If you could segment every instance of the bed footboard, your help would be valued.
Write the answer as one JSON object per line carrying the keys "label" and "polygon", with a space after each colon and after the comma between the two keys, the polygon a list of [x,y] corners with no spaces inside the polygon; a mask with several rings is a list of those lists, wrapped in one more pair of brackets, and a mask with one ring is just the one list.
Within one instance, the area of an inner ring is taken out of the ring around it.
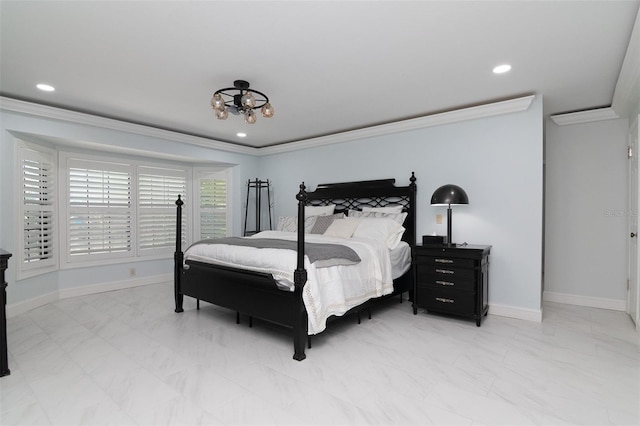
{"label": "bed footboard", "polygon": [[297,266],[294,272],[294,292],[280,290],[271,274],[262,273],[188,260],[185,263],[182,248],[181,227],[183,202],[179,196],[176,202],[177,209],[176,228],[176,250],[174,256],[174,277],[175,313],[183,312],[183,299],[185,295],[245,314],[289,327],[293,332],[294,353],[293,358],[300,361],[306,358],[305,349],[308,339],[308,317],[301,293],[307,280],[307,272],[304,266],[304,222],[306,193],[303,182],[296,197],[298,201],[298,225]]}

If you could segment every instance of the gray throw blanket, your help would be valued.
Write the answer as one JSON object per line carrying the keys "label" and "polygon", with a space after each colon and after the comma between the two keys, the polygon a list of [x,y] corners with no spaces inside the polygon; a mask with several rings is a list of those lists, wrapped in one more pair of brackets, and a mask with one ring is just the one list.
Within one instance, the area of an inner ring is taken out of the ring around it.
{"label": "gray throw blanket", "polygon": [[[361,260],[357,253],[352,249],[346,246],[338,244],[320,243],[305,243],[305,254],[309,259],[310,263],[314,264],[317,268],[341,265],[350,265],[359,263]],[[267,248],[297,250],[297,241],[293,241],[277,239],[261,238],[226,237],[228,238],[206,239],[197,242],[191,245],[204,244],[220,244],[252,247],[257,248]]]}

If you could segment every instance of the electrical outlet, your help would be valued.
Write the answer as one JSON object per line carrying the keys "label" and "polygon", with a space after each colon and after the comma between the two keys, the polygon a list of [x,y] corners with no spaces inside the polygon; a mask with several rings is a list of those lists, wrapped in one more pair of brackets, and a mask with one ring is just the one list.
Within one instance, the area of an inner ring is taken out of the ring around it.
{"label": "electrical outlet", "polygon": [[129,276],[132,277],[136,276],[136,269],[134,268],[130,268],[129,271]]}
{"label": "electrical outlet", "polygon": [[437,214],[436,217],[436,224],[442,224],[443,222],[443,215],[441,214]]}

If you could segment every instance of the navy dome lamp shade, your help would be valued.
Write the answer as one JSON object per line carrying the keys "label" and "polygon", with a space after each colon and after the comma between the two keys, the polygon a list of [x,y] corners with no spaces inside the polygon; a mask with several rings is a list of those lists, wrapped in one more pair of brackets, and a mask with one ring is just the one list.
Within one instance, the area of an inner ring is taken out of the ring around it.
{"label": "navy dome lamp shade", "polygon": [[447,246],[449,247],[456,246],[452,242],[452,211],[451,206],[456,205],[469,204],[468,194],[459,186],[452,184],[447,184],[436,189],[431,198],[431,206],[447,206]]}

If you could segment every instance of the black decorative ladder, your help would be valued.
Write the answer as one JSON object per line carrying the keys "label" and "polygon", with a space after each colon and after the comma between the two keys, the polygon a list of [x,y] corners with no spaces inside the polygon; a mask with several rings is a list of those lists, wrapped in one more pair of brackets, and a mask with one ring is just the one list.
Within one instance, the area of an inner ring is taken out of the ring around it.
{"label": "black decorative ladder", "polygon": [[[264,181],[256,178],[255,180],[248,180],[247,187],[247,198],[245,208],[245,212],[244,235],[247,236],[252,235],[261,231],[262,201],[263,200],[262,191],[266,189],[266,195],[269,223],[269,230],[273,229],[272,228],[271,204],[270,197],[270,184],[269,180]],[[247,224],[249,212],[249,201],[252,190],[254,190],[255,196],[255,230],[247,230]]]}

